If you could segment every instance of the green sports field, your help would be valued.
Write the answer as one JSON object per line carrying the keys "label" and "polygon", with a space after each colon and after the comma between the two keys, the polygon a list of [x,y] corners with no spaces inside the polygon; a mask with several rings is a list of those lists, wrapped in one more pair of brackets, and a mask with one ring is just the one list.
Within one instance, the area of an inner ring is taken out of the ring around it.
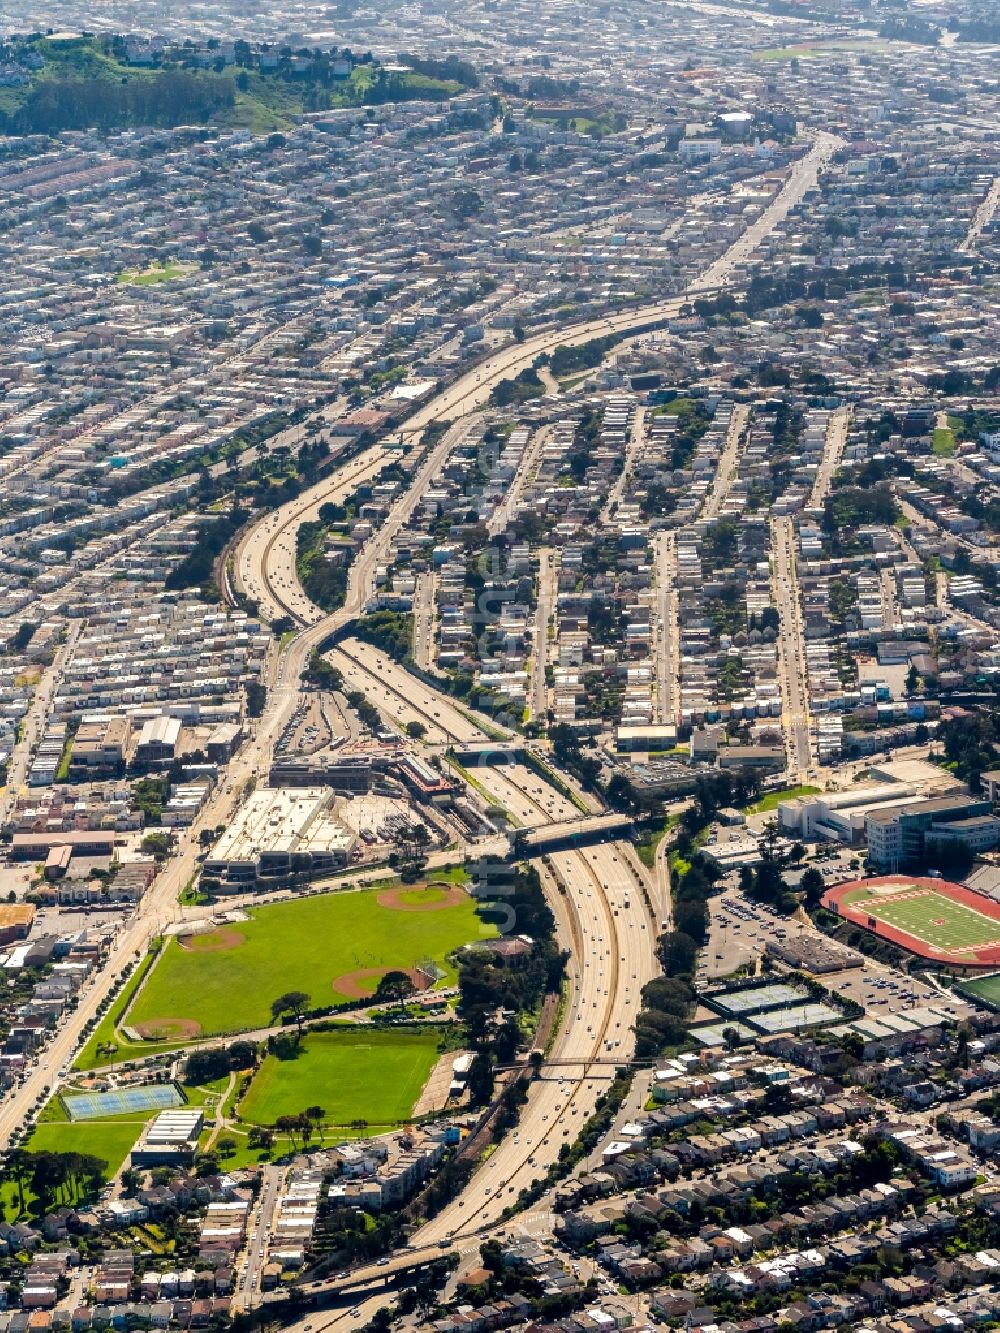
{"label": "green sports field", "polygon": [[886,895],[873,895],[870,889],[859,887],[843,898],[845,904],[907,934],[943,953],[982,948],[1000,940],[1000,921],[928,887],[901,885],[898,892]]}
{"label": "green sports field", "polygon": [[407,1119],[438,1056],[438,1040],[436,1034],[351,1029],[344,1032],[307,1033],[295,1058],[266,1057],[239,1109],[241,1119],[252,1124],[273,1125],[280,1116],[297,1114],[316,1104],[324,1108],[326,1122],[343,1127],[361,1119],[372,1125],[389,1125]]}
{"label": "green sports field", "polygon": [[995,1005],[1000,1005],[1000,973],[990,976],[963,982],[960,988],[961,993],[970,993],[983,999]]}
{"label": "green sports field", "polygon": [[247,920],[226,924],[210,934],[169,941],[122,1022],[149,1037],[173,1041],[269,1026],[271,1001],[290,990],[307,993],[311,1006],[319,1007],[373,993],[380,973],[434,961],[448,983],[456,975],[445,957],[462,945],[496,933],[478,918],[472,899],[451,891],[456,901],[441,901],[440,891],[432,886],[423,901],[418,890],[407,889],[399,907],[383,905],[384,889],[332,893],[250,909]]}

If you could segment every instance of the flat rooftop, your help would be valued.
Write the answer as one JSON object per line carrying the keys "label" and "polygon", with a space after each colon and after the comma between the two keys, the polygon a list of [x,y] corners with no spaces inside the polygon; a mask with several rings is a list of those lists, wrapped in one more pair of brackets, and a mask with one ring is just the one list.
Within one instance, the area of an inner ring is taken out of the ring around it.
{"label": "flat rooftop", "polygon": [[331,789],[323,787],[267,788],[256,790],[238,811],[210,854],[209,862],[255,862],[263,853],[325,851],[353,846],[354,835],[335,819],[332,812],[335,797]]}

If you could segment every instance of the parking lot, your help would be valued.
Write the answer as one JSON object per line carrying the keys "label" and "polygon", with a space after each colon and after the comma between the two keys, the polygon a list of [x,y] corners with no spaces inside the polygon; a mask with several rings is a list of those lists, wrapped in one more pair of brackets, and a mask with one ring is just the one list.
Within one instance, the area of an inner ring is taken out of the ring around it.
{"label": "parking lot", "polygon": [[[696,981],[702,984],[730,974],[742,965],[758,965],[768,941],[790,938],[816,928],[804,924],[801,919],[780,917],[765,906],[752,903],[735,886],[729,886],[724,893],[710,899],[710,943],[700,954]],[[817,980],[830,990],[860,1003],[867,1013],[876,1015],[926,1005],[946,1009],[958,1018],[971,1013],[971,1007],[950,993],[930,983],[867,959],[863,967],[818,976]]]}

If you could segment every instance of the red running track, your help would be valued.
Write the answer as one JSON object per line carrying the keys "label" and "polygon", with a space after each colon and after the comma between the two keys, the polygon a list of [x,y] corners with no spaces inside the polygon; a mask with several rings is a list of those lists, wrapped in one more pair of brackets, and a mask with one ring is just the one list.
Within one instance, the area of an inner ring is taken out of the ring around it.
{"label": "red running track", "polygon": [[[843,882],[826,891],[822,898],[822,904],[842,917],[921,957],[960,967],[996,967],[1000,962],[1000,904],[957,883],[941,879],[908,875],[890,875]],[[891,886],[927,888],[948,899],[993,919],[997,924],[997,942],[953,952],[935,948],[930,944],[880,919],[876,930],[872,931],[867,921],[872,914],[861,904],[847,904],[842,900],[856,889],[870,889],[872,897],[878,897],[878,889]]]}

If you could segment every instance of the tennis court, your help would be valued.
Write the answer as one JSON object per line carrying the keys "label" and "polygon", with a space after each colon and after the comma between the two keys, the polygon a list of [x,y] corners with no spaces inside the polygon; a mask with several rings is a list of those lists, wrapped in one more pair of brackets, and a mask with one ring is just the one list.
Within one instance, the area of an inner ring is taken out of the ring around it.
{"label": "tennis court", "polygon": [[163,1110],[185,1104],[182,1097],[174,1084],[131,1086],[104,1092],[63,1096],[70,1119],[75,1121],[96,1119],[116,1115]]}

